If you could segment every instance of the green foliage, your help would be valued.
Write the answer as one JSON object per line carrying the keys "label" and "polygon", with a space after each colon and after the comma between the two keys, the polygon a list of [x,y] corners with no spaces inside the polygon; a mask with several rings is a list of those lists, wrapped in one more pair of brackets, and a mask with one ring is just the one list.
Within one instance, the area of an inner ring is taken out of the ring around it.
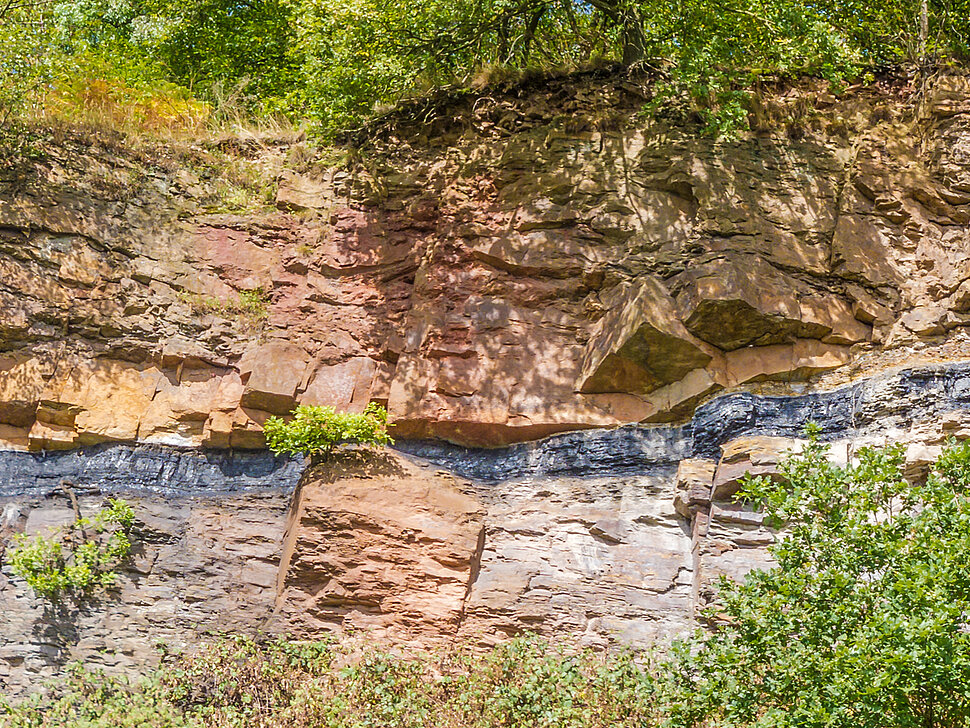
{"label": "green foliage", "polygon": [[334,411],[334,407],[299,405],[289,421],[276,417],[269,418],[263,425],[268,447],[276,454],[284,453],[326,457],[339,443],[356,443],[381,446],[394,443],[387,431],[387,410],[376,403],[369,403],[361,414]]}
{"label": "green foliage", "polygon": [[540,638],[527,635],[506,643],[481,660],[474,671],[462,673],[458,684],[464,695],[460,725],[515,726],[538,728],[601,726],[640,726],[649,724],[656,711],[653,678],[628,652],[621,652],[606,656],[587,651],[571,654],[552,649]]}
{"label": "green foliage", "polygon": [[109,499],[109,505],[98,512],[93,519],[79,517],[71,524],[51,530],[48,535],[38,534],[31,537],[24,535],[17,537],[15,546],[8,551],[7,557],[14,573],[24,579],[34,592],[52,601],[57,601],[66,593],[77,599],[88,596],[97,589],[111,586],[116,578],[115,568],[128,557],[131,549],[130,534],[134,519],[133,509],[121,499]]}
{"label": "green foliage", "polygon": [[520,69],[535,66],[553,67],[581,63],[609,53],[612,32],[603,30],[591,8],[582,3],[517,0],[412,0],[398,5],[375,0],[309,0],[296,4],[300,30],[298,50],[303,60],[306,83],[303,100],[325,134],[360,123],[377,105],[386,104],[423,89],[449,83],[468,83],[474,73],[484,66],[498,64]]}
{"label": "green foliage", "polygon": [[638,728],[655,723],[653,681],[629,654],[610,655],[590,650],[567,653],[532,635],[516,638],[486,654],[451,652],[432,655],[397,656],[372,648],[329,642],[258,641],[242,637],[226,638],[193,653],[167,661],[150,679],[133,684],[78,669],[44,696],[0,712],[1,728],[97,728],[147,726],[158,728],[476,728]]}
{"label": "green foliage", "polygon": [[207,314],[213,314],[227,318],[236,318],[241,319],[254,326],[259,326],[264,322],[268,315],[269,298],[262,288],[242,289],[236,293],[236,299],[227,301],[211,296],[206,296],[185,292],[179,292],[179,298],[190,306],[198,313]]}
{"label": "green foliage", "polygon": [[93,121],[133,129],[196,129],[204,123],[283,115],[309,122],[325,136],[358,124],[383,105],[443,84],[471,85],[487,68],[515,73],[537,69],[570,69],[607,60],[652,68],[659,82],[648,112],[676,110],[700,119],[709,133],[727,137],[747,127],[752,82],[764,76],[791,78],[806,74],[831,81],[834,89],[876,67],[907,62],[926,67],[970,54],[970,0],[926,0],[927,24],[925,37],[920,24],[921,0],[820,0],[808,4],[794,0],[500,0],[408,0],[399,4],[372,0],[92,0],[59,0],[48,3],[14,3],[0,18],[0,40],[5,48],[0,67],[0,110],[26,107],[28,96],[55,116],[86,120],[83,109],[102,109]]}
{"label": "green foliage", "polygon": [[262,288],[256,288],[254,289],[246,289],[239,292],[238,297],[238,307],[241,311],[252,319],[260,321],[266,318],[268,314],[267,309],[269,300]]}
{"label": "green foliage", "polygon": [[48,15],[31,2],[6,2],[0,5],[0,108],[0,142],[11,143],[14,119],[25,110],[38,90],[49,79],[50,71],[48,45],[50,36]]}
{"label": "green foliage", "polygon": [[35,693],[22,702],[5,706],[0,699],[0,728],[202,728],[201,724],[186,717],[159,689],[156,678],[131,684],[122,679],[106,677],[102,672],[89,671],[78,665],[70,665],[64,679],[55,684],[48,694]]}
{"label": "green foliage", "polygon": [[217,112],[231,112],[230,108],[224,108],[226,99],[232,96],[243,110],[265,114],[276,113],[290,109],[290,101],[303,85],[303,70],[300,56],[293,52],[296,37],[294,5],[286,0],[198,0],[188,3],[169,3],[165,30],[155,38],[157,57],[178,83],[198,91],[202,97],[215,105]]}
{"label": "green foliage", "polygon": [[771,548],[777,567],[752,573],[742,585],[723,580],[711,619],[720,624],[714,632],[680,645],[670,668],[671,700],[667,708],[672,726],[877,727],[923,728],[965,726],[970,718],[970,522],[970,442],[949,447],[924,485],[910,485],[901,477],[901,447],[860,451],[858,464],[843,468],[830,463],[812,430],[805,452],[789,459],[781,470],[791,485],[784,487],[764,477],[750,479],[740,497],[763,507],[769,520],[784,527],[784,537]]}
{"label": "green foliage", "polygon": [[682,3],[657,7],[651,15],[651,33],[644,38],[645,51],[650,57],[666,59],[666,78],[657,86],[657,94],[649,106],[655,110],[672,104],[683,110],[693,110],[703,119],[706,132],[719,136],[729,136],[746,127],[749,91],[756,78],[765,73],[794,77],[807,74],[838,83],[857,74],[861,66],[860,48],[847,43],[842,31],[823,9],[793,0],[726,0],[714,3],[703,0],[689,0]]}

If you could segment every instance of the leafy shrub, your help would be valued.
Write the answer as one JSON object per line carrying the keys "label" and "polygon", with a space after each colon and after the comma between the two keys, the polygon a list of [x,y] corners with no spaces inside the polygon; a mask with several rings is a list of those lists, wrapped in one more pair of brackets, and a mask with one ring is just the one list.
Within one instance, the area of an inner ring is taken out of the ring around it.
{"label": "leafy shrub", "polygon": [[115,568],[126,559],[131,550],[130,533],[134,518],[133,510],[124,500],[110,498],[108,507],[101,510],[92,519],[79,517],[71,524],[50,530],[49,535],[18,536],[14,547],[9,550],[8,559],[14,573],[24,579],[34,592],[53,601],[58,601],[65,592],[78,599],[91,594],[95,589],[110,586],[116,577]]}
{"label": "leafy shrub", "polygon": [[361,414],[338,412],[332,407],[300,405],[295,410],[292,419],[288,421],[275,417],[269,418],[263,426],[268,446],[274,453],[300,454],[314,456],[327,456],[339,443],[356,443],[381,446],[394,442],[387,432],[387,412],[385,408],[370,402]]}
{"label": "leafy shrub", "polygon": [[225,300],[216,297],[182,291],[178,295],[179,299],[189,305],[197,314],[212,314],[229,319],[239,319],[254,327],[260,327],[268,316],[269,297],[261,287],[251,289],[243,289],[237,292],[235,299]]}
{"label": "leafy shrub", "polygon": [[[146,726],[168,728],[439,728],[637,728],[654,724],[653,681],[628,653],[616,655],[590,650],[568,653],[531,634],[511,640],[484,655],[459,651],[404,657],[350,643],[258,640],[238,636],[221,640],[167,662],[148,679],[135,684],[78,669],[46,695],[0,712],[2,728],[97,728]],[[126,716],[128,710],[143,723]]]}
{"label": "leafy shrub", "polygon": [[262,288],[257,287],[253,289],[244,289],[238,293],[238,309],[245,315],[254,321],[262,321],[267,317],[268,313],[267,308],[269,300],[267,295]]}
{"label": "leafy shrub", "polygon": [[0,728],[201,728],[198,722],[191,720],[158,689],[157,678],[130,683],[122,679],[108,677],[98,671],[90,671],[76,664],[68,666],[65,677],[53,684],[48,694],[35,693],[18,704],[6,706],[0,697]]}
{"label": "leafy shrub", "polygon": [[751,573],[742,585],[723,579],[709,618],[720,626],[678,646],[668,671],[670,725],[873,728],[885,726],[939,728],[968,725],[970,718],[970,508],[970,442],[948,447],[925,484],[912,485],[901,478],[902,448],[862,449],[857,464],[842,468],[831,463],[812,429],[805,452],[789,459],[781,470],[790,483],[787,488],[764,477],[750,479],[740,496],[764,507],[768,521],[785,527],[785,537],[769,549],[778,566]]}
{"label": "leafy shrub", "polygon": [[484,657],[467,656],[466,669],[458,672],[454,682],[462,695],[459,725],[478,726],[519,726],[531,728],[594,728],[612,726],[650,726],[657,712],[653,677],[629,652],[607,653],[590,650],[571,652],[550,646],[544,638],[526,634],[501,645]]}

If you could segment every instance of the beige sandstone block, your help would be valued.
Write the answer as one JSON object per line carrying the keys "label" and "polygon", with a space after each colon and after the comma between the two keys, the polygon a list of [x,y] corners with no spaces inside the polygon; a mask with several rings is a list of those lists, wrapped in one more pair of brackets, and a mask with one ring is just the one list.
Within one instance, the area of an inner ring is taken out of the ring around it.
{"label": "beige sandstone block", "polygon": [[717,466],[717,461],[692,458],[683,460],[678,465],[674,501],[674,506],[678,513],[688,519],[692,518],[698,509],[709,507],[711,500],[711,492]]}
{"label": "beige sandstone block", "polygon": [[288,414],[296,405],[297,391],[304,378],[304,374],[308,361],[308,357],[304,349],[295,345],[281,342],[271,342],[258,347],[252,355],[248,362],[250,373],[243,392],[241,403],[244,407],[263,410],[276,414]]}
{"label": "beige sandstone block", "polygon": [[722,457],[718,464],[712,487],[712,500],[719,501],[729,500],[740,488],[742,481],[746,475],[756,476],[765,475],[780,479],[778,464],[783,460],[787,453],[799,447],[799,441],[787,438],[763,436],[739,437],[722,446]]}

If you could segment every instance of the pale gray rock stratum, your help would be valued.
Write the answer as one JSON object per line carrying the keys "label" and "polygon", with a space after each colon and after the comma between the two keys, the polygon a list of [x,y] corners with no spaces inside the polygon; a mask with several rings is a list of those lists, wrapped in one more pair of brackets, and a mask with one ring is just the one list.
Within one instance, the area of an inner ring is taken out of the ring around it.
{"label": "pale gray rock stratum", "polygon": [[[418,127],[393,118],[374,127],[356,161],[327,166],[296,143],[223,145],[231,161],[276,179],[272,210],[248,202],[227,213],[227,190],[204,149],[181,159],[125,152],[104,141],[68,137],[28,165],[0,171],[0,540],[71,517],[60,482],[71,481],[85,511],[120,493],[136,505],[138,550],[115,588],[94,604],[52,611],[4,566],[0,575],[0,681],[18,692],[73,658],[123,671],[151,663],[159,639],[175,647],[194,644],[206,631],[282,632],[307,636],[353,628],[390,643],[421,647],[461,640],[485,645],[528,628],[590,644],[648,644],[689,630],[719,574],[735,577],[767,562],[764,547],[774,536],[731,498],[744,472],[772,473],[807,421],[816,420],[840,461],[864,444],[897,441],[907,445],[907,477],[920,478],[944,440],[970,431],[970,80],[942,75],[921,96],[900,80],[820,100],[817,114],[795,116],[802,88],[773,99],[786,123],[729,142],[715,142],[678,123],[643,120],[637,79],[593,74],[447,100]],[[387,405],[398,445],[384,454],[346,454],[317,468],[263,452],[262,422],[303,402],[359,410],[372,400]]]}

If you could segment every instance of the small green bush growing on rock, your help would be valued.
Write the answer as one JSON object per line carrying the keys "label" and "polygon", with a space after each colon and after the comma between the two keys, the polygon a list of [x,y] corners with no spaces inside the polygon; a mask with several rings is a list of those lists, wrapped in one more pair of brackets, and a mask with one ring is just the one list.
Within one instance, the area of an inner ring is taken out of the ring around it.
{"label": "small green bush growing on rock", "polygon": [[238,290],[235,300],[222,300],[216,297],[182,291],[178,293],[179,299],[188,305],[198,314],[211,314],[230,319],[241,319],[256,327],[260,327],[268,316],[269,297],[266,292],[260,288]]}
{"label": "small green bush growing on rock", "polygon": [[297,407],[291,420],[287,421],[281,418],[271,417],[263,425],[268,446],[275,454],[299,454],[325,458],[339,443],[354,443],[383,446],[394,442],[387,432],[387,410],[376,403],[369,403],[361,414],[334,411],[334,407],[301,405]]}
{"label": "small green bush growing on rock", "polygon": [[237,308],[252,320],[257,321],[262,321],[267,317],[268,313],[267,309],[269,298],[262,288],[257,287],[253,289],[244,289],[238,293],[238,301]]}
{"label": "small green bush growing on rock", "polygon": [[131,505],[120,499],[109,499],[109,503],[92,518],[77,517],[73,523],[50,530],[48,535],[38,534],[31,537],[22,534],[16,538],[16,545],[8,551],[8,560],[14,573],[24,579],[34,592],[52,601],[58,601],[66,592],[77,598],[89,596],[95,589],[110,586],[116,578],[115,570],[129,555],[131,549],[130,532],[135,518]]}

